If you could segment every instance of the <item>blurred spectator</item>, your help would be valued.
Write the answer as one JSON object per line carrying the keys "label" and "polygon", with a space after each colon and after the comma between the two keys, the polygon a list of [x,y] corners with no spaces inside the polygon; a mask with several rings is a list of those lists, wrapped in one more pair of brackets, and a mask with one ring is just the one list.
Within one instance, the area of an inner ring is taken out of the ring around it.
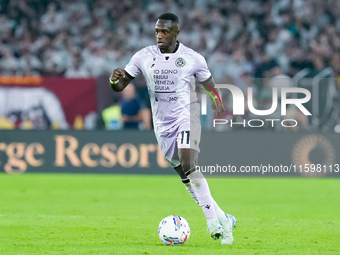
{"label": "blurred spectator", "polygon": [[[89,70],[91,76],[109,75],[114,64],[125,65],[130,56],[142,47],[154,43],[153,27],[156,18],[161,12],[172,11],[177,13],[181,21],[181,31],[179,39],[186,45],[195,49],[203,54],[209,63],[209,68],[222,78],[227,75],[240,76],[250,66],[261,66],[267,59],[264,54],[277,63],[283,72],[293,75],[302,68],[309,67],[312,59],[316,60],[315,64],[320,64],[320,57],[326,65],[331,62],[333,56],[340,53],[340,14],[338,1],[274,0],[263,1],[247,0],[180,1],[170,0],[163,2],[159,0],[141,1],[126,1],[108,0],[88,1],[82,0],[72,1],[62,0],[48,1],[26,0],[8,0],[0,2],[0,57],[1,75],[24,75],[43,74],[66,75],[72,58],[72,48],[77,47],[82,49],[80,62]],[[37,58],[31,68],[23,68],[26,71],[16,72],[19,62],[28,57],[21,52],[23,46]],[[87,78],[89,73],[82,71],[76,74]],[[220,63],[228,56],[223,69]],[[338,67],[335,74],[340,75]],[[299,52],[297,56],[292,52]]]}
{"label": "blurred spectator", "polygon": [[40,23],[41,25],[41,31],[53,36],[57,35],[58,32],[65,27],[66,24],[65,15],[63,12],[57,12],[57,8],[55,2],[54,4],[53,2],[48,4],[46,12],[42,15]]}
{"label": "blurred spectator", "polygon": [[123,125],[123,128],[128,129],[147,129],[147,130],[151,129],[151,113],[149,109],[145,107],[144,103],[142,101],[136,94],[136,90],[134,85],[131,82],[122,92],[122,99],[120,103],[121,105],[121,121]]}
{"label": "blurred spectator", "polygon": [[[121,129],[122,124],[121,121],[122,114],[121,113],[121,106],[120,106],[118,98],[114,98],[114,101],[112,105],[106,108],[102,111],[102,119],[104,123],[104,126],[106,130],[117,130]],[[101,127],[101,123],[97,126]]]}
{"label": "blurred spectator", "polygon": [[151,129],[151,112],[149,108],[147,108],[143,102],[136,93],[136,88],[131,82],[121,93],[121,100],[117,95],[113,99],[113,104],[102,111],[102,119],[97,126],[101,127],[104,125],[105,129],[109,130],[130,129],[138,129],[142,130],[144,129],[148,130]]}
{"label": "blurred spectator", "polygon": [[7,50],[3,52],[3,55],[0,63],[0,67],[2,71],[3,75],[11,76],[16,74],[17,69],[18,70],[19,65],[18,61],[19,62],[17,58],[15,58],[13,53],[11,50]]}
{"label": "blurred spectator", "polygon": [[90,72],[82,63],[80,59],[75,59],[72,61],[72,65],[69,66],[65,73],[65,77],[72,78],[86,78],[91,77],[91,73]]}
{"label": "blurred spectator", "polygon": [[293,86],[293,82],[291,78],[287,75],[282,73],[282,71],[280,67],[278,66],[274,66],[271,71],[272,73],[272,77],[269,82],[269,86],[272,88],[278,88],[278,94],[281,95],[279,89],[283,87],[291,87]]}
{"label": "blurred spectator", "polygon": [[[124,1],[112,0],[99,0],[95,1],[79,0],[72,1],[64,0],[45,1],[33,0],[2,0],[0,4],[0,75],[41,75],[75,77],[79,78],[109,76],[114,67],[124,67],[135,52],[144,47],[155,43],[153,30],[157,16],[164,12],[174,12],[179,16],[181,25],[179,39],[184,44],[198,51],[205,57],[217,83],[223,83],[231,79],[241,79],[245,73],[253,78],[269,78],[278,75],[288,80],[304,68],[310,68],[317,72],[328,66],[333,68],[335,76],[340,76],[340,1],[334,0],[319,1],[315,0],[210,0],[166,0],[128,0]],[[255,79],[254,83],[257,97],[262,96],[266,99],[266,92],[277,83],[264,84]]]}

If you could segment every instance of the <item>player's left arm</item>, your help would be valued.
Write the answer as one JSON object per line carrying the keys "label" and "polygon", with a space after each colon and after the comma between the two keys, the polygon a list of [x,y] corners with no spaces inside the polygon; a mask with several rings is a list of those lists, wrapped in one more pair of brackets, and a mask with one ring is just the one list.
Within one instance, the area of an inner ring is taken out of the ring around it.
{"label": "player's left arm", "polygon": [[203,82],[200,82],[204,87],[206,89],[213,95],[216,103],[212,103],[212,108],[216,116],[219,116],[225,109],[223,105],[221,92],[219,88],[216,88],[216,85],[212,76]]}
{"label": "player's left arm", "polygon": [[202,55],[198,54],[196,56],[196,69],[195,76],[198,81],[204,86],[204,88],[208,90],[214,97],[216,104],[214,102],[212,105],[213,110],[217,117],[218,116],[225,110],[225,109],[222,102],[221,92],[219,88],[216,88],[216,86],[213,78],[210,71],[209,70],[205,59]]}

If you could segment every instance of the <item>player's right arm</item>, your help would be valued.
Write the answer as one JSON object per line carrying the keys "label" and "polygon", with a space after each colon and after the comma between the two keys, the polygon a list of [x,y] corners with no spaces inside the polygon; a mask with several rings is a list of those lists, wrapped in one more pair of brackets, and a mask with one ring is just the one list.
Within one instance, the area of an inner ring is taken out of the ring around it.
{"label": "player's right arm", "polygon": [[141,66],[140,61],[142,61],[144,56],[143,55],[143,50],[141,50],[134,54],[134,55],[124,69],[125,70],[119,69],[121,68],[114,69],[112,74],[109,79],[110,79],[110,81],[111,87],[114,91],[119,92],[125,89],[126,86],[140,73],[141,73]]}
{"label": "player's right arm", "polygon": [[115,92],[119,92],[125,89],[126,86],[131,82],[132,78],[127,75],[125,71],[119,68],[115,69],[114,69],[109,79],[111,87]]}

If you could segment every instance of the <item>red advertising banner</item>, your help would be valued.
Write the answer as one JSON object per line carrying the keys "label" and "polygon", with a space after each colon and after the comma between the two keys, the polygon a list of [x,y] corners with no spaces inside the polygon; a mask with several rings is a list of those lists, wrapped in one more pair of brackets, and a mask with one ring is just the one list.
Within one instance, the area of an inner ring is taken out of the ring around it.
{"label": "red advertising banner", "polygon": [[76,125],[77,121],[83,122],[86,117],[97,110],[97,98],[96,79],[92,78],[88,79],[68,79],[60,77],[0,77],[0,118],[4,119],[10,123],[13,123],[13,128],[34,129],[57,128],[65,129]]}

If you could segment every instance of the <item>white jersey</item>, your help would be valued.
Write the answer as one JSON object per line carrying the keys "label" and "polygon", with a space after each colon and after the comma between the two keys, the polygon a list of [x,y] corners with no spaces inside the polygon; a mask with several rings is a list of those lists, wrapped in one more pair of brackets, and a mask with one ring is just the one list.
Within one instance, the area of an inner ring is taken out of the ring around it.
{"label": "white jersey", "polygon": [[203,56],[180,43],[177,51],[173,53],[162,53],[157,45],[149,46],[142,49],[135,54],[125,68],[125,71],[133,77],[136,77],[138,74],[143,73],[148,88],[152,109],[155,132],[162,132],[167,130],[180,122],[189,120],[193,109],[199,113],[199,107],[193,107],[197,102],[197,96],[195,90],[195,79],[201,82],[207,80],[211,75]]}

